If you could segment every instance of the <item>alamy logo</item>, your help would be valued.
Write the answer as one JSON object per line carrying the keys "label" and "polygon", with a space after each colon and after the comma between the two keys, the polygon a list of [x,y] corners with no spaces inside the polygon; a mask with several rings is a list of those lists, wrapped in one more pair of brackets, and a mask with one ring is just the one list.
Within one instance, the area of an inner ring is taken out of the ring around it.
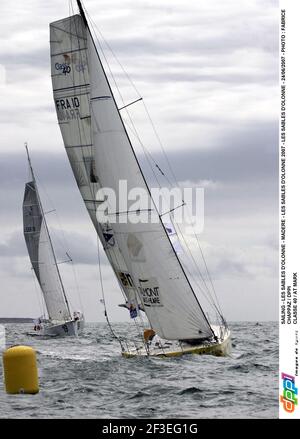
{"label": "alamy logo", "polygon": [[295,377],[289,375],[285,373],[281,373],[281,378],[283,381],[283,393],[280,397],[280,401],[283,405],[284,410],[289,413],[293,413],[295,409],[295,405],[299,404],[298,403],[298,398],[295,396],[298,395],[298,389],[295,385]]}

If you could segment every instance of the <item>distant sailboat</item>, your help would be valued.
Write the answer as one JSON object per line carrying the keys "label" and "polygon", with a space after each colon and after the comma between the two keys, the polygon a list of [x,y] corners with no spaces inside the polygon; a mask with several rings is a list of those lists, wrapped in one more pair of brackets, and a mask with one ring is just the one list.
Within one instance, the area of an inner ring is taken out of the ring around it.
{"label": "distant sailboat", "polygon": [[34,335],[53,336],[63,336],[67,335],[76,336],[81,332],[84,326],[84,321],[83,314],[78,311],[72,315],[64,288],[56,259],[45,216],[39,195],[36,181],[30,159],[27,145],[25,145],[27,154],[31,177],[30,181],[26,183],[23,204],[23,216],[24,236],[31,263],[42,292],[49,318],[39,318],[34,321]]}
{"label": "distant sailboat", "polygon": [[[80,14],[54,22],[50,24],[51,69],[54,99],[58,120],[65,146],[76,181],[84,201],[126,301],[125,307],[129,309],[131,318],[136,319],[143,309],[152,329],[144,332],[145,336],[141,345],[130,348],[127,342],[122,343],[122,354],[127,357],[141,355],[157,355],[170,356],[188,353],[209,353],[217,355],[226,355],[230,350],[230,332],[224,318],[219,314],[221,324],[215,327],[211,324],[203,310],[169,237],[168,233],[157,210],[158,221],[134,224],[129,221],[112,223],[107,220],[102,222],[97,221],[96,212],[100,202],[95,196],[101,187],[110,187],[119,196],[119,180],[125,180],[129,191],[133,188],[144,188],[148,196],[149,205],[153,205],[149,189],[118,108],[89,27],[81,2],[77,0]],[[161,341],[151,345],[146,335],[152,331],[159,335]]]}

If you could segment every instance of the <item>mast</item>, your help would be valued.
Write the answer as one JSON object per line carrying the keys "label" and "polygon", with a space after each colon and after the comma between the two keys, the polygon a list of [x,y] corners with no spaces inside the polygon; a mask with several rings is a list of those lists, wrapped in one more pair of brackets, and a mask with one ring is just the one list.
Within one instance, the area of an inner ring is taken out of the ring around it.
{"label": "mast", "polygon": [[63,295],[67,308],[70,317],[71,319],[71,313],[67,297],[65,291],[60,273],[57,262],[56,257],[50,235],[46,219],[41,201],[38,191],[35,177],[29,154],[27,141],[26,143],[25,141],[25,147],[27,155],[28,162],[31,174],[32,180],[33,180],[39,206],[42,216],[49,241],[51,250],[54,260],[60,284],[62,289]]}
{"label": "mast", "polygon": [[126,128],[118,107],[110,84],[108,80],[106,72],[104,68],[91,32],[82,6],[81,0],[77,0],[77,4],[79,9],[80,14],[89,33],[96,53],[104,74],[106,80],[114,103],[127,138],[133,155],[138,167],[150,198],[154,205],[158,215],[160,223],[169,242],[172,250],[186,280],[202,313],[205,320],[213,335],[216,336],[207,317],[204,311],[201,306],[188,277],[180,260],[173,246],[169,235],[165,228],[160,215],[152,197],[149,187],[136,155]]}

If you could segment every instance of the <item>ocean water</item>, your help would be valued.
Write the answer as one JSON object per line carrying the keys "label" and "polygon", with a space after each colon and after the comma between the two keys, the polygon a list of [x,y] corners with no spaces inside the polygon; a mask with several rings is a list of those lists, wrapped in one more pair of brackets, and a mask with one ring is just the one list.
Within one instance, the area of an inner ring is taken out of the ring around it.
{"label": "ocean water", "polygon": [[[83,335],[79,338],[43,339],[24,335],[32,326],[27,324],[6,325],[7,347],[16,344],[27,344],[37,350],[40,381],[40,392],[36,395],[7,395],[4,391],[2,366],[0,370],[0,418],[195,418],[199,419],[234,418],[278,418],[278,324],[273,322],[252,323],[246,322],[230,323],[233,345],[232,356],[224,358],[205,355],[188,355],[176,358],[142,358],[126,359],[120,356],[120,345],[111,335],[106,325],[102,323],[87,324]],[[118,332],[125,332],[128,324],[122,323],[114,326]]]}

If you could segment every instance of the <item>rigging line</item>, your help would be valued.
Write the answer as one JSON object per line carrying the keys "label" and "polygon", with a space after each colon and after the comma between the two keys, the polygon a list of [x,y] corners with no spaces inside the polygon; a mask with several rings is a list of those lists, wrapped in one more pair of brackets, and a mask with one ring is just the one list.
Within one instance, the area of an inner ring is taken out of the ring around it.
{"label": "rigging line", "polygon": [[83,313],[84,315],[85,313],[85,311],[82,300],[81,299],[81,294],[80,294],[78,281],[76,271],[75,269],[73,260],[71,258],[71,264],[74,278],[75,282],[75,286],[77,294],[77,296],[79,300],[79,304],[81,309]]}
{"label": "rigging line", "polygon": [[150,158],[152,160],[155,166],[160,172],[161,176],[162,174],[168,182],[171,188],[172,185],[170,181],[167,176],[163,172],[160,167],[157,163],[149,150],[142,141],[138,134],[137,130],[134,124],[132,119],[129,113],[129,118],[131,123],[133,127],[133,130],[127,122],[125,122],[126,126],[136,138],[138,141],[143,151],[145,157],[155,179],[159,187],[161,187],[161,185],[158,179],[158,177],[155,171],[150,162]]}
{"label": "rigging line", "polygon": [[53,227],[50,227],[51,231],[51,233],[56,239],[61,247],[61,250],[65,251],[66,248],[70,248],[65,237],[63,228],[62,227],[62,223],[60,219],[59,213],[57,211],[54,207],[54,203],[47,190],[43,183],[42,183],[38,177],[36,177],[36,181],[38,182],[39,187],[41,187],[42,191],[52,206],[54,208],[49,211],[43,213],[45,214],[45,215],[51,212],[55,212],[54,216],[57,222],[58,228],[60,232],[63,236],[61,239],[61,237]]}
{"label": "rigging line", "polygon": [[[62,235],[62,240],[58,233],[55,233],[56,238],[59,240],[61,247],[65,251],[66,248],[70,249],[70,246],[65,234],[63,227],[62,229],[62,224],[59,213],[55,210],[55,217],[57,221],[59,228],[60,231]],[[83,304],[81,298],[78,282],[75,268],[73,259],[71,258],[67,252],[66,253],[69,259],[65,262],[71,262],[72,270],[75,286],[75,288],[81,309],[84,313],[84,309]]]}
{"label": "rigging line", "polygon": [[206,261],[206,260],[203,253],[202,248],[199,241],[198,235],[195,232],[195,234],[198,244],[199,249],[200,249],[203,260],[203,262],[204,262],[208,277],[212,287],[219,310],[218,311],[222,317],[222,310],[219,302],[218,297],[215,290],[214,285],[211,278],[210,273],[207,266]]}
{"label": "rigging line", "polygon": [[[197,244],[201,254],[201,256],[203,260],[207,274],[207,276],[212,288],[216,302],[220,310],[220,313],[221,309],[219,301],[212,281],[208,268],[204,255],[202,248],[200,244],[198,236],[194,230],[194,226],[192,223],[193,233],[197,241]],[[204,283],[206,284],[206,282],[203,277],[200,271],[199,267],[194,258],[195,257],[192,257],[195,266],[199,272],[200,275]],[[163,172],[157,164],[156,165],[156,166],[159,170],[163,176],[165,176],[169,184],[171,185],[171,183],[169,179]],[[190,253],[192,254],[190,249],[188,245],[186,244],[187,248],[188,248]],[[179,189],[180,187],[177,181],[176,185]],[[188,213],[188,214],[190,218],[190,213],[187,205]],[[180,233],[183,235],[183,232]],[[208,289],[207,285],[206,288]],[[186,203],[183,204],[186,205]]]}
{"label": "rigging line", "polygon": [[[156,137],[162,150],[164,156],[167,162],[173,178],[176,186],[180,188],[178,181],[177,181],[174,173],[162,143],[150,115],[146,105],[143,100],[143,104]],[[212,287],[218,307],[221,309],[212,281],[211,277],[209,273],[205,258],[197,235],[194,230],[194,234],[196,238],[198,246],[200,250],[203,261],[204,262],[208,277]],[[184,239],[187,248],[190,253],[194,263],[203,282],[208,290],[206,283],[194,258],[188,245]],[[168,177],[162,171],[156,163],[156,166],[160,171],[162,175],[166,177],[170,185],[172,185]],[[179,226],[178,227],[183,238],[183,234],[181,230]],[[189,210],[187,206],[189,217],[190,215]],[[194,229],[193,223],[192,225],[193,231]]]}
{"label": "rigging line", "polygon": [[[150,163],[150,161],[147,156],[147,152],[153,160],[156,166],[160,171],[164,176],[164,174],[160,168],[147,150],[140,137],[129,113],[127,112],[132,125],[134,129],[134,132],[144,152],[144,154],[152,171],[154,178],[161,189],[161,185],[153,168]],[[211,294],[204,278],[199,268],[189,247],[179,226],[178,227],[181,236],[185,243],[187,249],[190,254],[190,256],[203,283],[206,290],[207,290],[208,294]],[[169,179],[165,176],[167,179],[171,187],[171,183]],[[173,220],[170,221],[174,224],[174,223]],[[179,187],[178,182],[177,185]],[[173,215],[171,215],[172,217],[173,219]],[[183,202],[184,204],[184,199]]]}
{"label": "rigging line", "polygon": [[[140,138],[135,126],[129,115],[129,117],[134,128],[135,132],[135,134],[144,152],[145,156],[152,171],[154,177],[159,187],[161,188],[161,185],[153,168],[147,156],[147,150]],[[190,256],[195,265],[199,272],[200,278],[202,279],[204,286],[207,291],[208,294],[210,294],[208,287],[206,284],[205,280],[201,272],[197,266],[196,261],[195,261],[191,252],[181,231],[181,229],[179,229],[181,235],[190,254]],[[171,218],[171,222],[175,228],[173,220]],[[201,287],[200,290],[203,294],[204,293]],[[156,166],[158,165],[155,162]],[[199,289],[199,285],[198,283],[198,287]]]}
{"label": "rigging line", "polygon": [[[175,182],[176,182],[176,178],[174,174],[163,146],[162,142],[160,138],[153,122],[150,116],[150,114],[141,94],[131,78],[123,66],[114,52],[112,48],[103,35],[100,30],[96,23],[94,22],[89,15],[89,19],[94,27],[99,34],[115,60],[120,67],[124,74],[135,91],[140,98],[135,102],[142,100],[146,112],[151,124],[154,133],[163,151],[170,170]],[[165,175],[161,169],[156,163],[154,159],[153,159],[157,167],[163,176]],[[105,58],[107,65],[109,61]],[[171,184],[170,180],[167,181]],[[129,105],[121,108],[122,109]],[[94,31],[95,35],[97,33]],[[112,73],[110,69],[111,75]],[[103,54],[103,49],[102,52]],[[122,100],[124,103],[123,99]]]}
{"label": "rigging line", "polygon": [[167,163],[171,174],[173,178],[176,185],[178,186],[178,183],[174,173],[167,155],[165,149],[156,129],[153,121],[151,117],[145,102],[144,103],[144,99],[142,102],[151,125],[154,133],[162,150],[163,154],[164,157]]}
{"label": "rigging line", "polygon": [[[94,34],[100,48],[102,54],[104,58],[109,71],[121,100],[123,103],[123,107],[126,111],[126,113],[132,126],[134,132],[139,142],[142,147],[143,151],[149,166],[156,181],[159,186],[160,187],[161,187],[156,174],[152,166],[145,150],[145,146],[141,140],[134,123],[128,110],[126,105],[125,104],[124,100],[117,83],[114,76],[107,59],[101,44],[98,38],[96,33],[95,28],[98,29],[100,35],[102,34],[101,33],[97,27],[93,27],[93,21],[90,16],[89,19],[91,20]],[[151,156],[157,168],[162,172],[161,169],[154,160]],[[104,41],[105,42],[106,42],[104,38],[102,37]],[[124,70],[123,67],[122,70]],[[150,156],[149,152],[148,153]]]}
{"label": "rigging line", "polygon": [[[202,281],[204,286],[206,289],[208,294],[211,294],[207,285],[205,279],[202,274],[198,265],[196,262],[191,250],[183,233],[179,225],[174,220],[173,224],[175,223],[178,230],[179,230],[179,234],[184,243],[189,254],[189,256],[194,264],[195,267]],[[172,211],[170,215],[172,218],[174,214]]]}
{"label": "rigging line", "polygon": [[[128,112],[127,105],[126,105],[115,78],[110,66],[110,65],[104,51],[101,43],[97,35],[97,27],[96,25],[88,13],[86,9],[85,11],[88,16],[90,21],[94,36],[99,47],[101,51],[103,58],[105,61],[106,65],[111,77],[119,96],[123,105],[124,109],[125,109],[128,116],[130,117]],[[100,33],[98,29],[98,31],[101,36],[101,31]],[[118,106],[116,104],[116,106],[118,110]],[[107,74],[104,71],[105,75]],[[110,84],[109,87],[111,87]],[[139,97],[141,97],[140,94]],[[95,47],[96,49],[96,44]]]}
{"label": "rigging line", "polygon": [[[129,303],[129,297],[125,292],[125,288],[122,284],[119,278],[117,271],[113,265],[112,267],[113,271],[114,271],[117,278],[117,279],[125,304],[128,300]],[[111,250],[114,252],[114,265],[116,265],[118,270],[119,270],[119,273],[123,271],[120,265],[118,258],[114,249]],[[138,318],[143,328],[144,327],[145,327],[144,321],[142,316],[142,312],[138,309]],[[137,308],[139,304],[138,301],[139,295],[138,297],[137,287],[136,287],[133,282],[133,287],[135,294]],[[131,317],[130,320],[131,325],[136,324],[136,318],[133,318],[134,322],[133,323]],[[102,228],[101,227],[99,223],[97,223],[99,228],[100,229]],[[121,250],[119,247],[119,251],[122,257],[122,255]],[[127,271],[127,266],[126,269]]]}
{"label": "rigging line", "polygon": [[[50,211],[46,213],[55,212],[54,216],[56,219],[60,233],[62,234],[62,238],[60,235],[56,230],[52,228],[51,232],[59,243],[61,248],[64,252],[66,248],[70,249],[70,246],[65,234],[60,217],[59,213],[55,208]],[[74,262],[72,260],[72,268],[75,284],[75,286],[80,305],[82,310],[84,311],[82,304],[82,302],[78,285],[75,268],[74,266]],[[43,191],[48,199],[52,205],[53,208],[55,206],[54,205],[53,201],[48,192],[38,178],[36,178],[36,179],[41,187],[42,187]],[[69,297],[69,302],[71,306],[72,308],[73,306]],[[58,262],[59,265],[62,262]]]}
{"label": "rigging line", "polygon": [[204,291],[203,290],[198,281],[195,277],[194,275],[189,269],[185,263],[184,262],[185,269],[186,269],[196,285],[204,297],[212,308],[217,310],[218,311],[214,302],[213,299],[210,294],[208,294]]}
{"label": "rigging line", "polygon": [[[128,298],[125,292],[125,287],[122,286],[118,275],[113,266],[112,268],[114,272],[115,272],[120,289],[125,303],[128,301],[129,303],[129,295]],[[123,272],[120,266],[119,261],[114,251],[115,260],[114,263],[119,271],[119,272]],[[142,316],[142,314],[138,308],[138,317],[142,327],[145,327],[144,322]],[[134,289],[136,302],[137,308],[138,306],[138,295],[136,286],[133,284],[134,286],[133,290]],[[131,325],[135,324],[136,326],[136,318],[132,319],[130,317],[130,323]],[[120,248],[119,250],[121,255],[122,255],[121,250]],[[134,320],[134,322],[131,321]]]}
{"label": "rigging line", "polygon": [[[133,128],[133,132],[130,127],[130,126],[126,124],[127,126],[130,130],[135,135],[139,142],[142,148],[145,157],[154,177],[159,188],[161,188],[161,185],[158,178],[156,173],[155,170],[151,164],[149,157],[152,159],[155,165],[161,172],[163,174],[160,168],[156,162],[155,161],[148,149],[146,148],[139,135],[132,119],[129,112],[127,111],[128,116]],[[172,219],[170,219],[173,226],[175,229]]]}
{"label": "rigging line", "polygon": [[[135,87],[124,68],[120,63],[112,50],[106,41],[101,32],[90,16],[88,17],[91,22],[94,34],[108,69],[115,85],[116,89],[123,104],[123,106],[119,109],[126,109],[126,113],[132,126],[134,133],[143,149],[144,150],[145,146],[141,140],[138,133],[130,114],[127,108],[129,106],[126,105],[118,85],[116,81],[113,73],[111,69],[104,51],[102,47],[101,43],[98,38],[95,29],[98,31],[104,42],[107,46],[120,66],[132,85]],[[144,151],[145,156],[156,180],[157,178],[146,154]],[[154,162],[156,166],[160,171],[163,175],[163,173],[160,168],[151,155],[148,150],[149,157],[150,156]],[[135,102],[142,100],[141,96],[138,92],[139,98]],[[158,185],[160,183],[157,181]]]}
{"label": "rigging line", "polygon": [[119,107],[119,111],[120,111],[138,102],[142,100],[142,98],[139,98],[135,100],[134,101],[129,103],[126,105],[120,108]]}
{"label": "rigging line", "polygon": [[140,99],[142,99],[142,97],[137,88],[133,82],[129,75],[119,60],[115,54],[112,48],[105,38],[104,37],[96,23],[93,20],[89,15],[89,19],[99,34],[115,60],[120,67],[124,74],[125,75],[132,86],[133,88],[136,92]]}
{"label": "rigging line", "polygon": [[[164,147],[162,142],[151,117],[146,104],[143,99],[143,105],[147,114],[148,118],[150,122],[154,133],[157,139],[162,151],[169,168],[171,174],[177,187],[179,187],[178,181],[176,177]],[[194,225],[192,224],[193,231],[196,238],[199,250],[200,250],[202,259],[204,263],[207,274],[207,276],[211,285],[215,298],[216,301],[221,313],[222,313],[219,301],[210,275],[204,254],[197,235],[194,229]],[[189,210],[187,207],[189,216],[190,216]]]}
{"label": "rigging line", "polygon": [[[114,333],[109,321],[105,302],[104,291],[102,277],[100,255],[99,242],[99,238],[97,233],[97,243],[98,263],[101,289],[103,302],[104,306],[105,316],[110,330],[113,336],[120,342],[118,338]],[[83,149],[82,144],[89,144],[88,150],[89,148],[89,153],[90,157],[93,157],[93,145],[91,141],[89,143],[87,137],[83,143],[81,126],[79,120],[77,120],[77,126],[79,137],[81,147],[80,148],[81,156],[83,163],[86,156]],[[95,200],[95,187],[91,183],[89,178],[87,178],[88,183],[90,192],[92,194],[91,198]],[[78,48],[80,47],[79,38],[79,31],[75,21],[75,32],[77,35]],[[88,82],[89,78],[86,78],[86,74],[83,69],[84,84]],[[92,130],[90,127],[90,136],[92,140]],[[79,52],[81,62],[83,54]],[[75,79],[73,73],[73,85],[75,85]],[[97,227],[100,232],[100,226],[97,222]],[[96,211],[96,203],[94,203],[94,207]],[[72,40],[70,37],[71,47],[72,45]],[[72,6],[72,13],[73,11],[73,4]]]}
{"label": "rigging line", "polygon": [[[187,243],[183,233],[179,225],[179,224],[176,223],[176,225],[184,242],[192,260],[197,271],[202,280],[206,287],[209,294],[213,296],[209,290],[209,289],[203,276],[200,270],[200,268],[196,261],[188,244]],[[203,261],[205,265],[209,280],[213,289],[214,297],[215,295],[214,300],[215,300],[219,308],[221,307],[220,306],[215,290],[213,286],[212,280],[209,273],[205,258],[197,235],[195,231],[194,230],[194,225],[192,224],[193,231],[193,235],[195,236],[199,250],[200,250]],[[220,308],[219,312],[222,310]],[[188,209],[188,206],[185,207]]]}

